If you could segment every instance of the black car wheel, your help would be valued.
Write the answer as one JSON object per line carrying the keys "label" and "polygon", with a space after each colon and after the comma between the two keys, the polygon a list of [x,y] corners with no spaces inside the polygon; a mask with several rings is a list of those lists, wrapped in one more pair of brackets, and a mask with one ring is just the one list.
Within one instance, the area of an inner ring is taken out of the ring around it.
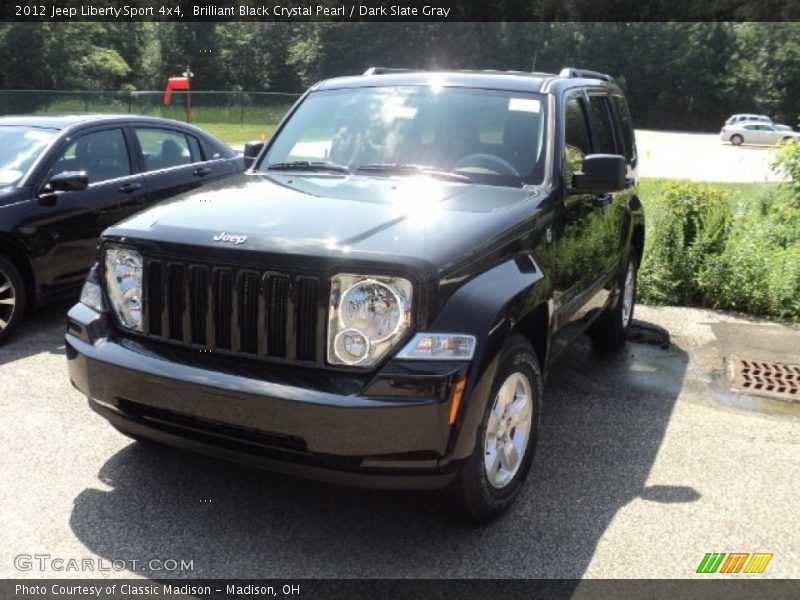
{"label": "black car wheel", "polygon": [[635,256],[631,256],[628,261],[626,269],[618,284],[617,298],[611,307],[598,317],[589,332],[592,341],[596,349],[603,351],[617,351],[623,347],[628,337],[634,312],[636,295],[637,263]]}
{"label": "black car wheel", "polygon": [[13,263],[0,255],[0,344],[11,335],[22,319],[26,306],[26,293],[23,280]]}
{"label": "black car wheel", "polygon": [[455,480],[442,494],[443,506],[461,519],[478,524],[490,521],[510,507],[518,495],[530,468],[538,435],[542,389],[542,378],[534,350],[526,339],[518,334],[510,337],[501,350],[499,366],[472,456],[462,465]]}
{"label": "black car wheel", "polygon": [[742,136],[738,134],[734,134],[730,139],[731,144],[738,146],[742,144],[744,140]]}

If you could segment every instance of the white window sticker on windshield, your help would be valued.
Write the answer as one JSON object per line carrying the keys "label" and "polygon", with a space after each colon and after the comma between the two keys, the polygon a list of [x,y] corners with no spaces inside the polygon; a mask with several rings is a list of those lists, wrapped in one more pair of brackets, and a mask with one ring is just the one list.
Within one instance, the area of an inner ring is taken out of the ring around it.
{"label": "white window sticker on windshield", "polygon": [[540,113],[540,102],[538,99],[522,98],[510,98],[508,109],[510,111],[518,111],[536,113]]}

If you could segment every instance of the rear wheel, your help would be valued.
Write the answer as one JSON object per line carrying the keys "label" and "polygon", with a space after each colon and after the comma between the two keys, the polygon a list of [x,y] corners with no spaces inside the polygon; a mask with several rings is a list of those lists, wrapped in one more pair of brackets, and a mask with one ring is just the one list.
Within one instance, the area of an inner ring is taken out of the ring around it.
{"label": "rear wheel", "polygon": [[463,520],[478,524],[494,519],[511,506],[517,497],[529,471],[538,434],[542,386],[540,370],[533,348],[523,336],[513,335],[506,343],[501,351],[499,367],[478,435],[475,449],[471,457],[461,467],[455,480],[441,495],[444,507]]}
{"label": "rear wheel", "polygon": [[613,305],[597,318],[589,332],[594,347],[602,351],[616,351],[623,347],[628,337],[630,329],[635,305],[636,293],[637,262],[635,256],[630,256],[625,272],[619,283],[617,298]]}
{"label": "rear wheel", "polygon": [[744,140],[742,136],[738,134],[734,134],[736,135],[731,136],[730,140],[732,145],[738,146],[742,144]]}
{"label": "rear wheel", "polygon": [[0,255],[0,344],[12,334],[24,316],[26,305],[26,292],[23,279],[14,264]]}

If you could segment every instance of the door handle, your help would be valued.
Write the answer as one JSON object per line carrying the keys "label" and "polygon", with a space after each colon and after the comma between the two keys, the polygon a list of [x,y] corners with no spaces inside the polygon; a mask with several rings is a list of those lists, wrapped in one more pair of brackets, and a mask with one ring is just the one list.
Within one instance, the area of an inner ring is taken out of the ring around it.
{"label": "door handle", "polygon": [[204,176],[210,173],[212,168],[208,167],[199,167],[194,170],[194,175],[200,177]]}
{"label": "door handle", "polygon": [[141,188],[141,184],[139,183],[130,182],[120,186],[119,191],[125,193],[131,193]]}
{"label": "door handle", "polygon": [[593,197],[592,202],[593,206],[598,207],[602,207],[606,206],[611,203],[613,196],[609,193]]}

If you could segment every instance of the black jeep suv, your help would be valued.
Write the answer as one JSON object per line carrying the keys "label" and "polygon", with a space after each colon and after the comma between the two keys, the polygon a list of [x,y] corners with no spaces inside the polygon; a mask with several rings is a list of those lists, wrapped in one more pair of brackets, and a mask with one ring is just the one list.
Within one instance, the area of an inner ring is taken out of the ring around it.
{"label": "black jeep suv", "polygon": [[89,405],[123,433],[280,471],[361,485],[439,489],[447,504],[466,520],[485,521],[505,510],[515,499],[530,467],[539,427],[544,373],[570,343],[587,330],[598,349],[613,350],[624,345],[633,313],[637,270],[644,242],[643,212],[637,195],[636,152],[630,116],[619,87],[605,74],[566,68],[560,75],[498,72],[404,72],[373,68],[365,76],[331,79],[313,86],[294,106],[245,174],[166,202],[106,230],[80,302],[69,311],[66,345],[71,380],[89,399]]}

